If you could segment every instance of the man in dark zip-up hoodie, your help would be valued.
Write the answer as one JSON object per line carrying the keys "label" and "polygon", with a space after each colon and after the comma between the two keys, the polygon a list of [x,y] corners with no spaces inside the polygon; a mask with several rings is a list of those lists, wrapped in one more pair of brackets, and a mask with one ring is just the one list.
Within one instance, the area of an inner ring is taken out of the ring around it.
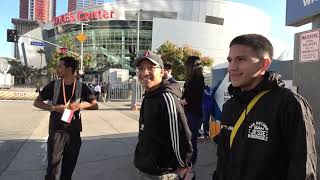
{"label": "man in dark zip-up hoodie", "polygon": [[137,144],[134,156],[134,163],[139,172],[139,180],[166,179],[174,180],[179,178],[176,171],[180,168],[187,167],[192,154],[191,135],[184,112],[179,100],[177,99],[181,97],[180,87],[178,83],[173,83],[171,84],[162,80],[163,72],[163,63],[160,56],[150,51],[145,51],[143,55],[142,55],[134,61],[134,65],[138,68],[138,77],[140,82],[146,89],[140,112],[138,144]]}
{"label": "man in dark zip-up hoodie", "polygon": [[[218,159],[216,170],[213,177],[214,180],[306,180],[312,180],[316,179],[316,161],[317,161],[314,137],[315,133],[313,122],[312,111],[306,100],[299,95],[286,88],[281,85],[278,75],[267,71],[271,63],[273,55],[273,48],[270,42],[265,37],[255,34],[250,34],[237,37],[231,41],[228,59],[229,63],[228,68],[231,84],[228,89],[231,97],[223,106],[222,119],[217,151]],[[256,98],[258,99],[255,104],[250,102]],[[241,115],[243,115],[243,121],[239,124]],[[252,105],[251,109],[248,104]]]}

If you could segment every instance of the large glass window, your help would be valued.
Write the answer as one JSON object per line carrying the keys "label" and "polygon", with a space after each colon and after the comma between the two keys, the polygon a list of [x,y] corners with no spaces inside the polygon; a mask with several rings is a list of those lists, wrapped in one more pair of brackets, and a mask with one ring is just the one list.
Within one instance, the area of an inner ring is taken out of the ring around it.
{"label": "large glass window", "polygon": [[[129,60],[132,55],[129,51],[129,49],[136,50],[137,42],[137,22],[135,21],[113,20],[115,21],[105,21],[101,22],[97,21],[91,22],[86,22],[87,25],[84,25],[84,33],[87,37],[87,39],[84,43],[84,54],[90,54],[93,58],[89,68],[91,70],[103,70],[112,67],[125,68],[129,69],[130,64]],[[151,49],[152,37],[152,21],[140,21],[139,41],[139,50],[146,50]],[[64,34],[69,34],[73,37],[81,33],[81,24],[70,24],[62,27],[56,28],[56,33],[58,32],[55,37],[49,37],[50,42],[59,40],[59,35]],[[76,53],[80,53],[80,43],[74,38],[72,38],[74,41],[75,51],[79,51]]]}

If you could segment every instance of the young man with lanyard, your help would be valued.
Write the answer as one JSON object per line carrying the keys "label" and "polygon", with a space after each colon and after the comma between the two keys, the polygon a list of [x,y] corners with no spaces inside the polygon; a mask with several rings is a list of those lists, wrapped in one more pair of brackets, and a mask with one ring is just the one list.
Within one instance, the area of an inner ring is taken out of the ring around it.
{"label": "young man with lanyard", "polygon": [[239,36],[232,40],[230,44],[229,54],[227,59],[229,63],[228,70],[231,83],[228,89],[231,98],[223,106],[221,124],[221,130],[218,141],[218,151],[217,149],[218,160],[216,169],[213,180],[311,180],[316,179],[316,164],[317,160],[315,144],[315,130],[313,124],[312,110],[306,100],[299,95],[286,88],[278,75],[268,71],[272,61],[273,55],[273,47],[269,40],[262,36],[257,34],[248,34]]}
{"label": "young man with lanyard", "polygon": [[[59,61],[56,71],[58,76],[60,79],[53,81],[44,87],[35,101],[34,106],[51,112],[49,123],[49,137],[47,143],[47,153],[48,165],[45,180],[55,180],[58,169],[59,163],[62,159],[61,173],[60,180],[71,180],[72,174],[75,168],[81,145],[81,139],[80,134],[82,127],[80,112],[80,109],[93,110],[98,109],[98,104],[92,91],[84,84],[74,77],[74,73],[77,67],[77,61],[71,57],[62,57]],[[43,102],[47,100],[53,101],[52,106]],[[88,103],[81,102],[86,100]]]}

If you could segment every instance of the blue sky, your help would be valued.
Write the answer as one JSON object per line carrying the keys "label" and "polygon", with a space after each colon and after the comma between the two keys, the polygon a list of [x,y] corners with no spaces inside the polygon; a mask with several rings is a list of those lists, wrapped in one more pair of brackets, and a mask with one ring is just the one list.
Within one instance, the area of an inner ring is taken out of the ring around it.
{"label": "blue sky", "polygon": [[[285,27],[285,14],[286,0],[231,0],[235,2],[239,2],[253,6],[254,6],[263,11],[271,17],[272,22],[271,35],[274,37],[279,39],[285,43],[288,44],[289,48],[293,48],[293,39],[294,33],[306,30],[311,28],[310,25],[298,28],[292,27]],[[9,57],[13,56],[13,43],[6,42],[6,30],[14,27],[11,22],[11,18],[19,18],[19,0],[7,0],[5,1],[1,1],[0,12],[0,57],[3,56]],[[57,15],[61,15],[67,11],[67,0],[57,0]]]}

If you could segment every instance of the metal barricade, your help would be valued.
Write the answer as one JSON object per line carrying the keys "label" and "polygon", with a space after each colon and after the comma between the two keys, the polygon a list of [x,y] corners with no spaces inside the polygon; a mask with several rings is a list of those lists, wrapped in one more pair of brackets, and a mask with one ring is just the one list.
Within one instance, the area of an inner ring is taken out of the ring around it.
{"label": "metal barricade", "polygon": [[[143,96],[145,92],[145,90],[143,86],[139,83],[137,77],[133,77],[131,84],[132,93],[131,100],[131,109],[133,110],[137,110],[139,106],[141,106],[142,101],[144,97]],[[181,91],[183,92],[184,81],[178,81],[180,88]]]}
{"label": "metal barricade", "polygon": [[145,93],[145,90],[143,86],[138,82],[137,84],[136,82],[136,86],[135,86],[137,94],[137,102],[142,102],[143,98],[143,94]]}
{"label": "metal barricade", "polygon": [[112,101],[113,100],[130,100],[131,98],[131,90],[130,83],[127,81],[121,82],[123,81],[113,81],[112,83],[111,81],[108,87],[108,100]]}

